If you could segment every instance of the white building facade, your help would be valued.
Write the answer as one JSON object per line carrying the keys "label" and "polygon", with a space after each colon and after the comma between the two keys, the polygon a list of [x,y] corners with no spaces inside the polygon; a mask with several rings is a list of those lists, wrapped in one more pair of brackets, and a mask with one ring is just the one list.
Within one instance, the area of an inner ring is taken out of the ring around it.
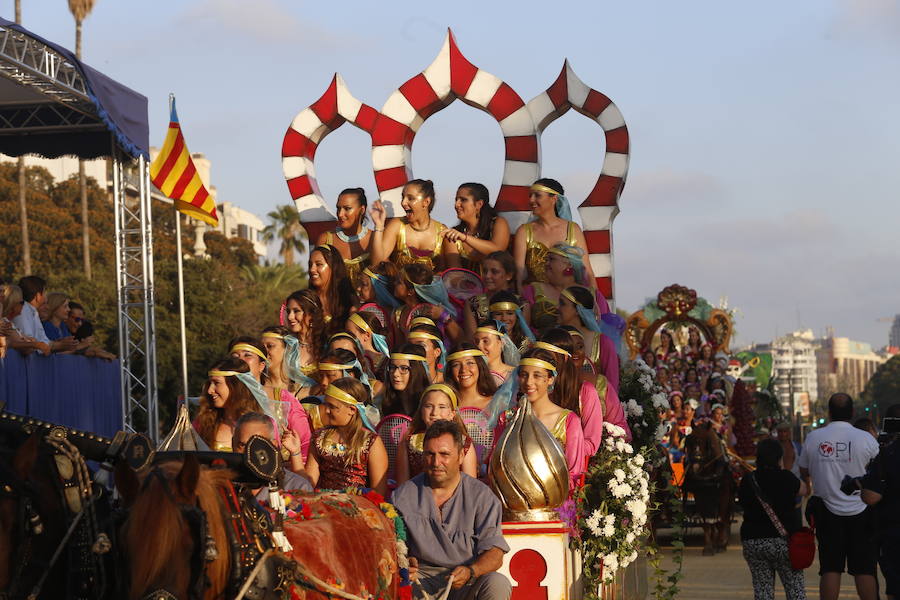
{"label": "white building facade", "polygon": [[773,373],[775,394],[785,414],[799,413],[803,417],[809,417],[813,405],[818,396],[818,378],[816,353],[817,345],[812,330],[800,330],[780,337],[768,344],[757,346],[754,350],[758,352],[770,352],[773,357]]}

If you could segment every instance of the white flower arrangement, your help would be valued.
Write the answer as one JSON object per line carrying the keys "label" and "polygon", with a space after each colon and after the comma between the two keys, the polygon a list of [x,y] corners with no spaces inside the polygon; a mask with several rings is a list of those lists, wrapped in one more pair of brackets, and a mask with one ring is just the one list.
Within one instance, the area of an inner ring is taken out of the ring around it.
{"label": "white flower arrangement", "polygon": [[587,474],[586,485],[581,491],[578,521],[586,578],[596,584],[612,582],[617,571],[626,567],[638,557],[647,524],[650,498],[649,462],[642,452],[636,452],[632,445],[624,441],[625,431],[620,427],[605,422],[603,448],[593,460]]}

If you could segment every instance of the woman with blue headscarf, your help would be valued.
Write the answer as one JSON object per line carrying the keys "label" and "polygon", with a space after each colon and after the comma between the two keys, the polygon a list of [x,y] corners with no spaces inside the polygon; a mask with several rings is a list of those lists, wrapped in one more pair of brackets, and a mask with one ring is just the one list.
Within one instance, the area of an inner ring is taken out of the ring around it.
{"label": "woman with blue headscarf", "polygon": [[[572,219],[571,207],[564,194],[563,186],[555,179],[543,178],[538,180],[530,187],[529,200],[532,211],[532,218],[516,231],[513,247],[517,270],[517,282],[520,290],[525,282],[537,281],[542,282],[546,281],[545,266],[547,252],[550,248],[559,243],[576,246],[588,253],[585,237],[581,229]],[[586,261],[585,266],[590,284],[593,288],[594,276],[590,263]]]}
{"label": "woman with blue headscarf", "polygon": [[591,290],[585,287],[576,285],[568,287],[562,291],[559,300],[559,308],[560,324],[575,327],[584,339],[585,352],[587,359],[593,363],[598,373],[605,376],[609,385],[617,392],[619,387],[619,361],[617,353],[616,342],[611,336],[603,331],[607,328],[603,327],[594,312],[595,304],[595,295]]}

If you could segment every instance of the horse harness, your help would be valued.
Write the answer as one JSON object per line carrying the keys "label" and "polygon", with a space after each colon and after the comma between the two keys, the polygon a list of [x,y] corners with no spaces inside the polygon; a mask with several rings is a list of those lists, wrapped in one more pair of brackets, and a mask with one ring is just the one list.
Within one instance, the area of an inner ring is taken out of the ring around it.
{"label": "horse harness", "polygon": [[[0,599],[37,598],[62,553],[67,552],[69,569],[66,586],[67,597],[73,600],[91,600],[106,589],[106,570],[102,556],[110,551],[111,543],[108,534],[101,530],[97,513],[97,501],[105,491],[93,484],[83,456],[67,437],[67,430],[63,427],[53,427],[41,440],[42,447],[50,449],[54,474],[52,481],[59,496],[65,517],[66,531],[48,560],[42,560],[40,565],[35,565],[34,545],[37,537],[44,534],[46,529],[37,507],[40,493],[29,480],[21,480],[12,470],[4,465],[0,471],[4,483],[0,487],[0,496],[17,500],[17,532],[21,545],[15,556],[9,588],[0,592]],[[39,566],[42,574],[31,590],[25,590],[24,573],[29,566]],[[113,453],[117,452],[123,440],[118,435],[115,443],[111,443]]]}

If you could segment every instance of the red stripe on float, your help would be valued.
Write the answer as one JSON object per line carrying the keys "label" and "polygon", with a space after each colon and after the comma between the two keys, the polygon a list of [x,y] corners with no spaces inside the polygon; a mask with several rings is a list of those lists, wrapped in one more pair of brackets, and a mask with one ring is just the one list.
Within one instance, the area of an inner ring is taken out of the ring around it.
{"label": "red stripe on float", "polygon": [[405,167],[401,166],[388,169],[383,169],[375,172],[374,176],[378,190],[383,191],[389,190],[404,185],[408,180],[408,178]]}
{"label": "red stripe on float", "polygon": [[291,197],[296,200],[313,192],[312,184],[308,175],[302,175],[287,181],[287,183]]}
{"label": "red stripe on float", "polygon": [[524,103],[518,94],[506,83],[501,84],[488,104],[487,109],[497,121],[501,121],[520,108],[524,106]]}
{"label": "red stripe on float", "polygon": [[595,231],[584,231],[585,239],[589,254],[609,254],[611,249],[610,230],[597,230]]}
{"label": "red stripe on float", "polygon": [[526,162],[537,162],[538,158],[538,149],[536,136],[532,135],[518,136],[507,137],[504,139],[506,155],[506,160],[510,160]]}

